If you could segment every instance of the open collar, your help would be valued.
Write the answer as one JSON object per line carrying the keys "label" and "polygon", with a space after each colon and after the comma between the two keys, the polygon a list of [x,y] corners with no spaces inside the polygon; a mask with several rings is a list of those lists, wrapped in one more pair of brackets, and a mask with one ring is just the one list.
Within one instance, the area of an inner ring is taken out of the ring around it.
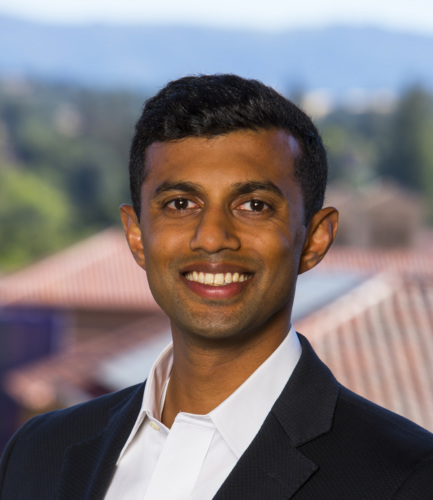
{"label": "open collar", "polygon": [[[281,393],[296,365],[301,355],[302,349],[295,330],[292,325],[289,333],[280,345],[268,358],[240,387],[216,408],[207,415],[232,451],[237,458],[241,456],[256,435],[275,402]],[[169,379],[173,363],[173,345],[171,344],[164,349],[155,362],[150,371],[143,397],[142,405],[136,421],[120,454],[117,463],[118,464],[147,416],[161,422],[164,389]]]}
{"label": "open collar", "polygon": [[[307,340],[301,334],[302,355],[289,381],[267,417],[262,427],[216,495],[215,500],[246,498],[250,500],[262,500],[267,497],[276,500],[289,499],[318,469],[318,465],[303,455],[297,447],[330,431],[340,386],[326,367],[317,357]],[[101,431],[81,442],[70,446],[66,451],[57,500],[76,498],[83,500],[102,500],[110,481],[119,455],[136,421],[142,404],[144,384],[141,384],[109,411],[100,426]]]}

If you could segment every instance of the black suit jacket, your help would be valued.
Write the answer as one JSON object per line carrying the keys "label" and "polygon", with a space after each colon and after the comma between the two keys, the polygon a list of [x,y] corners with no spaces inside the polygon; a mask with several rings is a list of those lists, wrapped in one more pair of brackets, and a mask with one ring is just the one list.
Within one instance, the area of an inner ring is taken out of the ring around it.
{"label": "black suit jacket", "polygon": [[[407,420],[373,404],[347,390],[338,383],[327,368],[317,357],[306,339],[300,336],[303,351],[298,364],[259,432],[215,496],[215,500],[314,500],[377,499],[416,500],[433,499],[433,435]],[[95,500],[102,499],[111,479],[117,459],[131,430],[141,406],[144,383],[91,401],[87,403],[34,418],[22,427],[11,440],[3,456],[0,471],[0,500]]]}

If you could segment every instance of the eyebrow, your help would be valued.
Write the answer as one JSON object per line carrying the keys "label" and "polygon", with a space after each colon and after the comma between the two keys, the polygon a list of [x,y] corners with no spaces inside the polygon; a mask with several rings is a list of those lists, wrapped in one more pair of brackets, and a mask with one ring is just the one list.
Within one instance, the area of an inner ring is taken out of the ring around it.
{"label": "eyebrow", "polygon": [[197,184],[191,182],[183,181],[176,182],[170,181],[165,181],[156,188],[155,193],[155,197],[162,193],[169,191],[182,191],[188,193],[196,193],[202,190],[200,188]]}
{"label": "eyebrow", "polygon": [[234,191],[238,194],[242,195],[243,194],[247,194],[251,193],[255,191],[269,191],[274,193],[281,197],[284,197],[284,194],[280,188],[270,181],[248,181],[240,183],[234,183]]}
{"label": "eyebrow", "polygon": [[[232,184],[232,190],[235,194],[240,195],[248,194],[257,191],[268,191],[284,198],[284,194],[280,188],[270,181],[246,181]],[[194,183],[186,181],[165,181],[156,188],[155,193],[155,197],[167,191],[181,191],[187,193],[198,193],[202,191],[201,187]]]}

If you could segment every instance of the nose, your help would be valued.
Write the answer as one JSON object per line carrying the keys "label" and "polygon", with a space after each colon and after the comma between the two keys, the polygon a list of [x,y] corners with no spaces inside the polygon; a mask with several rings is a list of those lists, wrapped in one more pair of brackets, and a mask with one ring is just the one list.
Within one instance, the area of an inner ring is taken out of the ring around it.
{"label": "nose", "polygon": [[222,250],[227,249],[236,250],[240,248],[240,240],[236,232],[233,221],[230,214],[221,209],[213,208],[204,210],[197,222],[194,233],[190,242],[190,246],[191,250],[202,250],[208,253],[216,253]]}

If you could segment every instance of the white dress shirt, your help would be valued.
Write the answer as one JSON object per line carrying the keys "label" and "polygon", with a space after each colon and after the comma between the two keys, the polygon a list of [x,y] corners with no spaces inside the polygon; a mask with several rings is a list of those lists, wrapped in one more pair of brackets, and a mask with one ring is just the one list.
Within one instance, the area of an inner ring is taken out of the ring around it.
{"label": "white dress shirt", "polygon": [[136,422],[118,460],[112,480],[104,500],[211,500],[260,429],[265,419],[287,382],[301,355],[301,346],[295,330],[291,327],[289,334],[272,354],[241,386],[216,408],[206,415],[197,415],[180,412],[169,430],[160,420],[173,361],[172,343],[163,351],[152,368],[145,387],[142,406]]}

